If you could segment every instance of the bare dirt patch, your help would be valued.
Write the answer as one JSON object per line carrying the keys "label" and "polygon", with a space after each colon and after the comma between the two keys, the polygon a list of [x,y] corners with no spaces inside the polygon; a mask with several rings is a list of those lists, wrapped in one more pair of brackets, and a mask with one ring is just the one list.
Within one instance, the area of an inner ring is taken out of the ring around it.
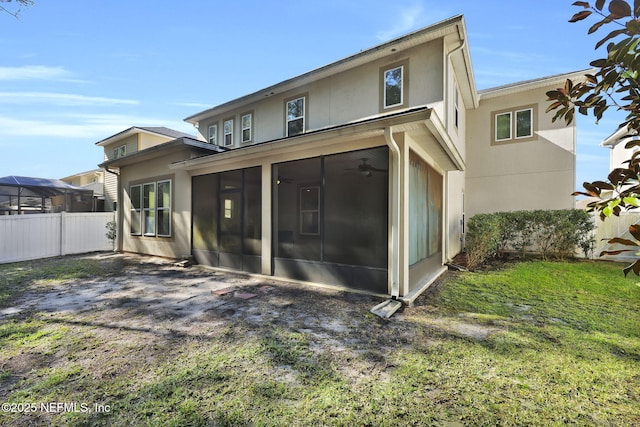
{"label": "bare dirt patch", "polygon": [[[52,348],[15,354],[0,360],[0,371],[9,373],[0,378],[0,401],[18,390],[21,383],[37,376],[39,370],[81,365],[92,380],[113,380],[123,376],[144,376],[148,368],[179,353],[182,347],[197,342],[243,339],[238,330],[249,336],[260,336],[268,343],[272,330],[279,329],[303,335],[314,353],[344,360],[364,360],[364,365],[345,365],[344,377],[357,378],[375,371],[382,377],[386,376],[385,370],[393,365],[393,348],[414,343],[425,326],[424,321],[417,322],[416,318],[429,318],[428,306],[406,307],[389,320],[380,319],[368,311],[383,300],[378,297],[217,271],[199,266],[184,268],[163,259],[134,256],[97,254],[86,258],[96,260],[104,266],[107,274],[95,277],[31,284],[25,292],[0,313],[0,323],[29,320],[42,324],[63,326],[72,340],[52,344]],[[426,326],[439,332],[477,340],[485,339],[491,331],[478,325],[467,324],[463,319],[432,318]],[[421,345],[429,346],[429,338],[422,337]],[[232,328],[234,336],[224,335]]]}

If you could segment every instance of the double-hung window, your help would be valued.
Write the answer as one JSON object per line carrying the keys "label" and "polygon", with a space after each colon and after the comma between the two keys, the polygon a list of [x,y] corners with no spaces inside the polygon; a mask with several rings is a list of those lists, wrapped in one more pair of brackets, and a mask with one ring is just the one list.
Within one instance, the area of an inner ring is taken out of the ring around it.
{"label": "double-hung window", "polygon": [[292,136],[304,133],[305,129],[305,96],[287,101],[286,106],[286,136]]}
{"label": "double-hung window", "polygon": [[210,125],[208,129],[208,142],[213,145],[217,145],[217,131],[218,127],[217,124],[213,124],[215,125]]}
{"label": "double-hung window", "polygon": [[248,113],[241,116],[241,143],[247,143],[252,141],[252,131],[253,117],[252,113]]}
{"label": "double-hung window", "polygon": [[171,180],[159,180],[161,181],[149,182],[130,186],[131,213],[130,216],[130,234],[135,235],[166,237],[171,237],[171,214],[172,184]]}
{"label": "double-hung window", "polygon": [[304,187],[300,188],[300,235],[320,235],[320,187],[316,186],[312,186],[310,187]]}
{"label": "double-hung window", "polygon": [[142,212],[143,234],[146,236],[154,236],[156,233],[156,202],[155,198],[156,192],[156,182],[143,184],[142,189],[143,200],[142,207]]}
{"label": "double-hung window", "polygon": [[156,215],[157,219],[156,231],[156,235],[162,237],[167,237],[171,236],[171,196],[172,192],[171,185],[172,184],[171,180],[157,181]]}
{"label": "double-hung window", "polygon": [[234,120],[232,119],[228,119],[224,121],[223,125],[223,129],[224,145],[227,146],[231,146],[234,144],[233,137]]}
{"label": "double-hung window", "polygon": [[517,142],[531,140],[535,137],[536,117],[536,112],[534,106],[525,106],[506,111],[497,112],[493,113],[492,134],[493,143],[500,143]]}

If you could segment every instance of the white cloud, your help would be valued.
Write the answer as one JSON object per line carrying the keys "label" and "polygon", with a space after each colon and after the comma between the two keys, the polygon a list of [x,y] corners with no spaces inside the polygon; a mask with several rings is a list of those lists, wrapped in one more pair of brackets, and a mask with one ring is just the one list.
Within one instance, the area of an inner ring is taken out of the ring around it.
{"label": "white cloud", "polygon": [[132,126],[166,126],[170,128],[194,134],[195,132],[192,126],[183,122],[154,117],[133,116],[122,114],[68,114],[55,117],[50,117],[43,119],[27,119],[11,117],[4,115],[0,115],[0,146],[7,142],[7,137],[44,137],[46,143],[46,138],[87,139],[97,141],[124,130]]}
{"label": "white cloud", "polygon": [[189,107],[197,108],[206,109],[213,107],[213,104],[209,104],[194,102],[175,102],[177,103],[173,103],[173,105]]}
{"label": "white cloud", "polygon": [[0,80],[55,80],[66,79],[70,77],[71,73],[62,67],[55,67],[36,65],[26,65],[28,66],[12,67],[0,67]]}
{"label": "white cloud", "polygon": [[386,30],[380,31],[376,34],[376,38],[381,41],[386,41],[409,32],[414,29],[415,29],[418,21],[423,21],[424,9],[421,4],[414,4],[409,6],[405,6],[399,9],[395,17],[390,21],[395,22],[394,26]]}
{"label": "white cloud", "polygon": [[34,103],[51,104],[61,106],[78,106],[82,105],[99,106],[128,105],[136,105],[140,102],[136,100],[88,96],[82,95],[47,92],[0,92],[0,103],[21,104],[30,104]]}

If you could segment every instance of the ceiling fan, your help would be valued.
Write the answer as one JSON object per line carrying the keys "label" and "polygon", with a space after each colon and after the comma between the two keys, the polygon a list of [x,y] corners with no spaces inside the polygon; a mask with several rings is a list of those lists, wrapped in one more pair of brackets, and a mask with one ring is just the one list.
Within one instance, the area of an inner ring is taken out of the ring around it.
{"label": "ceiling fan", "polygon": [[357,166],[357,168],[347,168],[344,170],[354,171],[358,171],[364,176],[371,177],[374,171],[375,172],[387,173],[389,169],[383,169],[377,168],[368,163],[367,164],[368,158],[361,158],[359,159],[362,163]]}

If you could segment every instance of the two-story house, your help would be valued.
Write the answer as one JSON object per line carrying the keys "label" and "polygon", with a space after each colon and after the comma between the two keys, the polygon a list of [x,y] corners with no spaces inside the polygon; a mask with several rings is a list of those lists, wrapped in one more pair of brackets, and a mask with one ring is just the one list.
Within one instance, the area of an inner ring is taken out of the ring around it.
{"label": "two-story house", "polygon": [[[569,75],[532,81],[478,93],[475,86],[463,16],[458,16],[185,118],[199,131],[199,141],[184,137],[128,155],[109,157],[101,166],[119,175],[119,250],[170,257],[191,256],[206,265],[373,292],[411,300],[445,270],[445,262],[463,250],[464,214],[480,212],[531,208],[572,208],[575,164],[575,127],[554,123],[545,114],[545,92],[562,84]],[[112,136],[101,142],[108,154],[116,148]]]}
{"label": "two-story house", "polygon": [[[151,127],[133,126],[123,131],[97,142],[96,145],[104,148],[104,161],[108,162],[119,159],[126,156],[130,156],[144,150],[181,138],[188,138],[195,139],[194,135],[190,135],[185,133],[164,127]],[[103,168],[103,177],[104,211],[113,211],[117,209],[118,193],[118,189],[117,172],[107,168]]]}

